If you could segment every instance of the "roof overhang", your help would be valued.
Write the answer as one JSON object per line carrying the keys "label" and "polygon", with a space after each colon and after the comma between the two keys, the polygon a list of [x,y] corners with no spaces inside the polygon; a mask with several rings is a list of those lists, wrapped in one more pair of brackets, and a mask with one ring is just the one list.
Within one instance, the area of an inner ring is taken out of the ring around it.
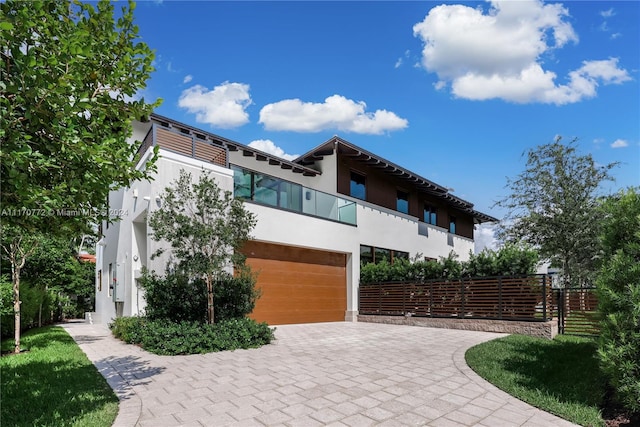
{"label": "roof overhang", "polygon": [[242,152],[242,155],[248,157],[254,157],[259,161],[263,161],[269,164],[286,170],[290,170],[294,173],[299,173],[305,176],[314,176],[321,175],[321,172],[310,168],[298,163],[290,161],[284,159],[243,144],[191,126],[166,117],[153,113],[150,117],[150,121],[156,122],[166,127],[179,129],[182,134],[191,135],[203,140],[212,142],[225,147],[231,152]]}
{"label": "roof overhang", "polygon": [[442,200],[460,210],[473,216],[478,223],[489,222],[499,222],[496,218],[473,209],[473,204],[452,194],[448,189],[398,165],[346,141],[341,138],[335,136],[329,140],[297,158],[295,162],[305,166],[311,165],[317,161],[336,152],[353,160],[364,164],[369,167],[380,170],[382,173],[393,176],[399,180],[405,182],[412,187]]}

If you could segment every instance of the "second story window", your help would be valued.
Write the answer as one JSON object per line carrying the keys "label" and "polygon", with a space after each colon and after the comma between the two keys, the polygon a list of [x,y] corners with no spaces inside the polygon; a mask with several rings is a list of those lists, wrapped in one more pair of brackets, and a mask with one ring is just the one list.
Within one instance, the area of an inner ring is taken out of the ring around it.
{"label": "second story window", "polygon": [[454,234],[456,234],[456,218],[452,216],[451,215],[449,222],[449,233]]}
{"label": "second story window", "polygon": [[408,214],[409,210],[409,194],[406,192],[398,189],[397,194],[397,208],[396,206],[397,211],[407,214]]}
{"label": "second story window", "polygon": [[350,178],[350,196],[363,200],[366,200],[366,177],[358,173],[352,171]]}
{"label": "second story window", "polygon": [[427,224],[437,225],[437,213],[436,209],[432,206],[428,205],[424,205],[424,214],[423,218],[424,222],[429,223]]}

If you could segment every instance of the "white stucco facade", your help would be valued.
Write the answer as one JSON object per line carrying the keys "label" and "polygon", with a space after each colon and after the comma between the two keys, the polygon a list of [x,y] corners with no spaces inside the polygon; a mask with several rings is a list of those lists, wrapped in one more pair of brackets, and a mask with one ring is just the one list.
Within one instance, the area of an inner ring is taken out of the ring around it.
{"label": "white stucco facade", "polygon": [[[162,245],[151,238],[147,218],[161,203],[159,196],[163,190],[178,178],[182,169],[189,171],[196,181],[203,170],[208,171],[223,190],[234,191],[234,172],[231,165],[265,174],[303,186],[303,205],[315,202],[313,197],[334,196],[344,202],[355,203],[355,224],[322,218],[309,214],[305,208],[301,213],[249,201],[244,205],[257,216],[257,224],[251,236],[257,241],[340,253],[346,256],[346,282],[347,302],[345,320],[355,320],[358,308],[358,289],[360,273],[360,249],[364,245],[405,252],[412,258],[418,256],[433,258],[446,257],[453,250],[461,260],[466,260],[473,249],[473,240],[449,233],[446,229],[421,222],[418,218],[337,193],[336,164],[326,161],[319,175],[297,173],[272,161],[259,161],[253,156],[244,154],[240,151],[228,152],[228,167],[220,166],[169,150],[160,149],[153,180],[137,182],[130,187],[111,193],[109,202],[111,213],[120,214],[121,220],[103,227],[103,237],[97,246],[96,289],[96,322],[108,323],[115,317],[141,314],[145,306],[144,296],[136,281],[143,266],[162,275],[167,263],[167,255],[151,260],[152,254]],[[150,124],[136,124],[132,140],[143,140],[150,128]],[[140,168],[154,151],[151,146],[138,162]]]}

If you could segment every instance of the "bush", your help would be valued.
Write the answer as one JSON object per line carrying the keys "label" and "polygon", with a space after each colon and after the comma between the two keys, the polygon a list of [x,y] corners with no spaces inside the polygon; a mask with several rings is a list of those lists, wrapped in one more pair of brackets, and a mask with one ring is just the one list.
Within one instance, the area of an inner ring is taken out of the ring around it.
{"label": "bush", "polygon": [[443,257],[438,261],[416,260],[412,262],[402,259],[397,260],[392,264],[385,260],[376,264],[371,263],[363,265],[361,269],[360,279],[362,284],[376,283],[391,281],[423,281],[443,279],[448,280],[464,277],[510,276],[531,274],[535,272],[535,268],[539,259],[538,252],[530,248],[513,245],[506,245],[498,251],[486,250],[476,255],[472,254],[467,262],[458,261],[455,254],[451,253],[447,258]]}
{"label": "bush", "polygon": [[242,319],[253,311],[257,300],[260,296],[260,291],[255,288],[256,280],[256,276],[252,272],[249,267],[244,266],[236,272],[236,276],[227,275],[225,278],[217,283],[214,288],[214,302],[215,318],[216,322],[233,319]]}
{"label": "bush", "polygon": [[[201,279],[190,280],[188,276],[179,271],[175,270],[166,272],[164,277],[160,277],[154,272],[145,271],[140,282],[141,287],[145,290],[145,299],[147,303],[144,314],[151,320],[158,320],[162,319],[174,322],[207,322],[207,289],[205,281]],[[224,320],[242,318],[253,311],[257,299],[260,295],[259,290],[255,289],[256,278],[248,266],[244,266],[237,271],[236,276],[225,273],[222,277],[214,286],[214,309],[216,322]]]}
{"label": "bush", "polygon": [[[53,307],[52,302],[52,297],[49,291],[30,285],[27,281],[22,281],[20,287],[21,313],[21,330],[23,331],[38,326],[41,320],[43,325],[51,323],[51,315]],[[0,328],[2,338],[12,337],[14,334],[15,326],[13,304],[13,286],[10,278],[5,274],[0,277]]]}
{"label": "bush", "polygon": [[620,402],[631,411],[640,413],[640,194],[631,188],[626,192],[605,201],[602,239],[604,252],[603,264],[596,282],[598,290],[599,310],[603,316],[599,346],[599,355],[603,369],[608,376]]}
{"label": "bush", "polygon": [[146,304],[145,313],[150,320],[165,319],[175,322],[206,321],[207,299],[206,283],[202,280],[190,280],[188,276],[177,270],[167,270],[164,277],[160,277],[156,273],[144,270],[139,286],[144,289]]}
{"label": "bush", "polygon": [[273,330],[264,322],[260,323],[248,318],[225,320],[212,325],[190,321],[174,322],[159,320],[150,320],[140,317],[123,317],[117,319],[109,326],[116,337],[128,343],[141,345],[143,349],[156,354],[165,355],[178,355],[193,354],[229,350],[253,348],[268,344],[274,339]]}

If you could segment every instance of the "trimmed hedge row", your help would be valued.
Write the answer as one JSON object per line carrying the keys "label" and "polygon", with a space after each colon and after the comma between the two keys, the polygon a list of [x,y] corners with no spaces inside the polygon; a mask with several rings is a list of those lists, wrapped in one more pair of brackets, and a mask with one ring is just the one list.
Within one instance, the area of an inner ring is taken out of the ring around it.
{"label": "trimmed hedge row", "polygon": [[265,323],[259,323],[251,319],[245,318],[224,320],[215,324],[208,324],[190,321],[174,322],[163,320],[152,320],[142,317],[123,317],[115,319],[109,326],[114,336],[130,344],[135,344],[150,352],[161,355],[179,355],[205,353],[229,350],[255,348],[268,344],[274,339],[274,330]]}

